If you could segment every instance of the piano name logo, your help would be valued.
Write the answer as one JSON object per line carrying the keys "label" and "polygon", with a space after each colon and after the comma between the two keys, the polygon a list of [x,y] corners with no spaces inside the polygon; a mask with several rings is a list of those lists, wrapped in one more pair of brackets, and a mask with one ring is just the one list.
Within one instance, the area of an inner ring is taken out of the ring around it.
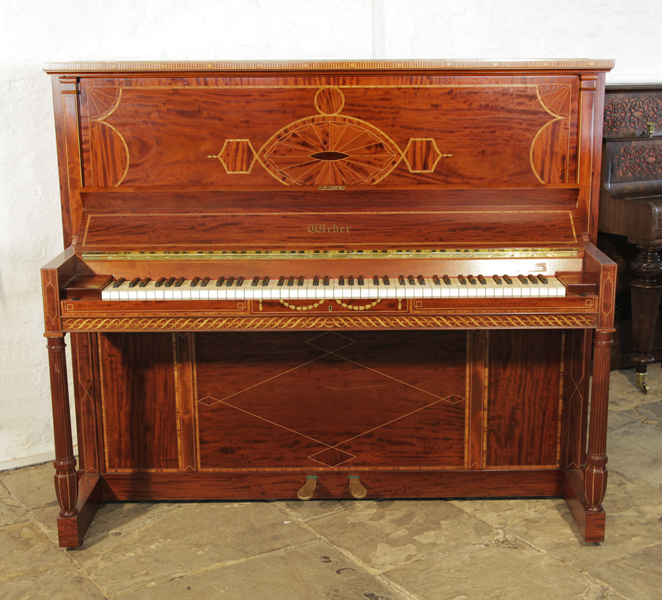
{"label": "piano name logo", "polygon": [[307,229],[309,233],[329,234],[338,233],[349,233],[351,227],[347,226],[339,226],[335,224],[309,224]]}

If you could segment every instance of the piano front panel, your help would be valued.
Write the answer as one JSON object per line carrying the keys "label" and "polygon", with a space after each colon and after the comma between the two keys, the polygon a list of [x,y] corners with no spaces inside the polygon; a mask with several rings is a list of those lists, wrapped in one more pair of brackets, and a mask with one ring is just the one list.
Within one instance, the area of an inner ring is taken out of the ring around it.
{"label": "piano front panel", "polygon": [[[96,405],[101,418],[103,459],[108,473],[141,472],[299,472],[303,474],[349,469],[362,473],[369,482],[369,472],[404,469],[445,470],[527,468],[557,469],[560,461],[560,431],[564,400],[563,332],[505,331],[486,333],[466,331],[314,332],[259,332],[100,334],[97,346],[92,348],[95,335],[80,341],[79,351],[93,351],[100,365],[101,394],[88,394],[82,405]],[[296,489],[281,489],[280,497],[295,497]]]}
{"label": "piano front panel", "polygon": [[[495,331],[490,333],[490,344],[494,351],[490,353],[489,366],[487,433],[487,454],[486,463],[488,467],[557,465],[559,458],[559,440],[563,392],[562,379],[559,374],[563,367],[564,332],[557,330],[511,332]],[[520,403],[523,397],[536,400],[530,402]],[[511,444],[507,440],[518,440]]]}
{"label": "piano front panel", "polygon": [[82,79],[81,84],[81,110],[84,176],[88,187],[139,186],[198,186],[349,185],[383,184],[402,186],[421,184],[525,184],[573,182],[577,172],[577,117],[579,109],[579,80],[574,75],[532,76],[494,75],[477,80],[468,75],[350,74],[318,77],[305,81],[294,75],[263,73],[250,78],[238,76],[207,77],[203,88],[187,78]]}
{"label": "piano front panel", "polygon": [[150,333],[138,335],[127,335],[108,333],[99,336],[99,346],[102,408],[104,423],[105,454],[107,470],[113,472],[139,470],[178,471],[179,467],[177,403],[173,341],[172,334]]}

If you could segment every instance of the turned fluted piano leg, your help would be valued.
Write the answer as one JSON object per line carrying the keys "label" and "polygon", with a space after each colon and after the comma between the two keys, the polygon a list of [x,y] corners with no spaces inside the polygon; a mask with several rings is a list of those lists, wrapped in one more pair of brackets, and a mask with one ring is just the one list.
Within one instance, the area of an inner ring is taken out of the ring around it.
{"label": "turned fluted piano leg", "polygon": [[594,350],[589,429],[584,484],[587,516],[585,537],[586,541],[601,541],[604,537],[605,514],[602,505],[607,483],[607,458],[606,449],[611,351],[612,341],[612,331],[597,331],[594,340]]}
{"label": "turned fluted piano leg", "polygon": [[652,353],[654,332],[662,293],[662,285],[660,278],[662,271],[662,264],[659,253],[659,247],[638,245],[639,254],[631,266],[638,277],[631,284],[634,353],[632,359],[635,364],[635,370],[638,387],[642,393],[646,394],[650,388],[646,382],[647,365],[655,361]]}
{"label": "turned fluted piano leg", "polygon": [[54,427],[54,438],[56,458],[54,464],[56,472],[55,477],[55,485],[57,497],[61,509],[60,517],[67,518],[75,517],[78,512],[77,507],[78,485],[76,467],[76,461],[74,456],[70,412],[67,378],[64,335],[48,338],[49,361]]}
{"label": "turned fluted piano leg", "polygon": [[64,334],[48,335],[47,347],[49,352],[49,363],[54,426],[55,460],[55,488],[60,510],[58,521],[59,546],[72,548],[80,546],[84,535],[88,528],[101,501],[101,484],[99,476],[84,475],[80,481],[80,495],[79,491],[79,478],[76,469],[76,460],[74,456],[67,377]]}
{"label": "turned fluted piano leg", "polygon": [[573,468],[565,471],[564,496],[573,517],[586,542],[599,542],[604,539],[605,527],[605,512],[602,505],[607,483],[607,462],[606,445],[609,383],[612,337],[612,330],[598,330],[594,337],[594,352],[587,454],[583,471]]}

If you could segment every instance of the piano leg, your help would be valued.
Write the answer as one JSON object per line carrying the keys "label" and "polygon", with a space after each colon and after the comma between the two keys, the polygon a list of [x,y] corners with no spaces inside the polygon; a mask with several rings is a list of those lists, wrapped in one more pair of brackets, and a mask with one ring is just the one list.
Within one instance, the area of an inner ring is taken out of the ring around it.
{"label": "piano leg", "polygon": [[83,476],[80,481],[81,494],[79,498],[79,481],[73,449],[65,349],[64,334],[49,333],[47,344],[49,354],[49,363],[53,412],[55,449],[56,457],[54,462],[56,495],[61,509],[58,519],[58,527],[59,543],[61,547],[79,547],[101,501],[101,480],[99,476]]}
{"label": "piano leg", "polygon": [[588,450],[586,454],[586,464],[583,472],[577,469],[569,469],[565,471],[564,498],[586,542],[600,542],[604,540],[605,524],[605,512],[602,505],[607,483],[607,465],[606,442],[610,367],[612,336],[612,331],[597,330],[595,334],[589,429],[588,436]]}
{"label": "piano leg", "polygon": [[638,245],[639,253],[636,259],[631,265],[638,278],[631,282],[634,353],[632,359],[635,364],[635,369],[638,389],[645,395],[650,389],[646,382],[647,364],[654,362],[652,353],[654,333],[662,292],[662,285],[659,278],[662,273],[662,264],[659,253],[659,247]]}

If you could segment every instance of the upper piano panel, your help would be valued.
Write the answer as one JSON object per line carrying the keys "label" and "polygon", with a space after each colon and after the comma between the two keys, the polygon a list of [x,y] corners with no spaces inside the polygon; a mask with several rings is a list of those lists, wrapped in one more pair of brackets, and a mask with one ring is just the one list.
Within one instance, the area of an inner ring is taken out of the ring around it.
{"label": "upper piano panel", "polygon": [[[59,136],[61,174],[67,178],[65,228],[70,236],[81,222],[83,203],[80,190],[126,190],[138,194],[142,190],[226,190],[264,192],[277,196],[280,191],[339,188],[360,195],[362,189],[437,190],[441,199],[445,190],[461,188],[578,188],[590,183],[591,160],[582,174],[581,152],[590,160],[594,135],[594,92],[600,88],[612,61],[449,61],[325,63],[110,63],[46,65],[54,79]],[[577,208],[584,232],[590,228],[589,192],[578,192]]]}

